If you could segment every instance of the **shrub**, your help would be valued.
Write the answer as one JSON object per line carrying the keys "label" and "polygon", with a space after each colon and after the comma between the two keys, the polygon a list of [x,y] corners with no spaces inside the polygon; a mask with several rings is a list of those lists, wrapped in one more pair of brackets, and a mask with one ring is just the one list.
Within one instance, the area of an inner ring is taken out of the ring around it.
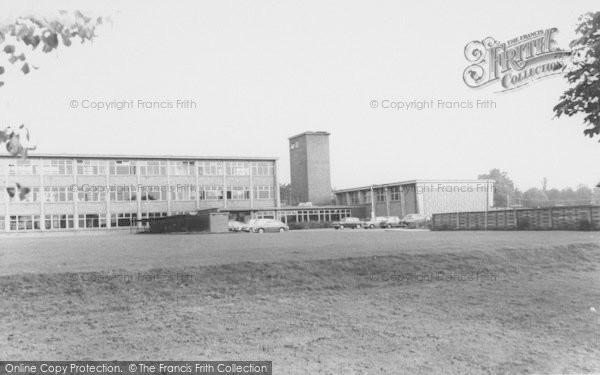
{"label": "shrub", "polygon": [[523,218],[518,218],[517,223],[517,229],[520,230],[528,230],[531,228],[531,224],[530,221],[528,217],[521,217]]}
{"label": "shrub", "polygon": [[582,231],[588,231],[593,230],[593,227],[591,222],[587,219],[579,219],[576,224],[576,229]]}
{"label": "shrub", "polygon": [[302,222],[298,223],[289,223],[288,225],[291,231],[292,230],[313,229],[324,228],[328,228],[331,226],[331,222]]}

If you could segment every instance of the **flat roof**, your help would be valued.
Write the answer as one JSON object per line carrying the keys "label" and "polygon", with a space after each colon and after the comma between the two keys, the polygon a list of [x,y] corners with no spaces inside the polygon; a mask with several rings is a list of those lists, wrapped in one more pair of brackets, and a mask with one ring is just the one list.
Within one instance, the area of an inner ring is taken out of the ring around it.
{"label": "flat roof", "polygon": [[331,134],[325,131],[305,131],[305,132],[289,137],[288,140],[290,140],[301,136],[310,135],[324,135],[328,136]]}
{"label": "flat roof", "polygon": [[[113,154],[64,154],[34,153],[28,155],[28,158],[61,158],[84,159],[121,159],[125,160],[136,159],[145,159],[152,160],[159,159],[182,160],[234,160],[238,161],[243,160],[268,161],[275,161],[279,159],[278,157],[251,157],[229,156],[201,156],[179,155],[135,155]],[[16,159],[21,159],[18,157],[12,156],[8,154],[0,154],[0,158],[7,159],[11,158]]]}
{"label": "flat roof", "polygon": [[357,206],[343,205],[330,205],[326,206],[287,206],[277,207],[255,208],[219,208],[219,210],[224,211],[232,212],[239,211],[272,211],[295,210],[313,210],[336,209],[350,209]]}
{"label": "flat roof", "polygon": [[386,187],[402,185],[421,184],[444,183],[446,184],[451,183],[494,183],[496,180],[488,179],[482,179],[460,180],[426,180],[418,179],[416,180],[410,180],[398,182],[379,184],[375,184],[361,187],[349,188],[334,190],[334,193],[340,193],[356,191],[369,190],[373,187],[375,189],[383,187]]}

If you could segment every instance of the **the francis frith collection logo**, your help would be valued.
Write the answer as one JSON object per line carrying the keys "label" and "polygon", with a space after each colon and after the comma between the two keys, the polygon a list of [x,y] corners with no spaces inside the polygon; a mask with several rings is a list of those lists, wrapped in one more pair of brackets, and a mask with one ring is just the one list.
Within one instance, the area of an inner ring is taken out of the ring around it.
{"label": "the francis frith collection logo", "polygon": [[504,42],[499,42],[492,37],[488,37],[480,41],[473,41],[467,44],[464,50],[465,57],[471,64],[464,70],[463,79],[467,86],[475,88],[498,82],[501,87],[501,91],[511,90],[528,84],[537,79],[561,73],[566,66],[565,59],[571,52],[558,48],[553,37],[558,30],[556,27],[543,30],[538,30]]}

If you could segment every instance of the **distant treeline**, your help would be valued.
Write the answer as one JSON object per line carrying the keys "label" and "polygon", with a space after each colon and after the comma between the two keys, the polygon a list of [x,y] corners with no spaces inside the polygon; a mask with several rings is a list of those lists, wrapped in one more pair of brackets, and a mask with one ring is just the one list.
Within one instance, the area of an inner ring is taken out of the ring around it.
{"label": "distant treeline", "polygon": [[487,178],[495,180],[494,199],[494,207],[521,207],[532,208],[558,206],[600,204],[600,188],[595,187],[591,187],[581,184],[574,188],[569,187],[561,189],[552,188],[551,190],[547,188],[548,181],[545,177],[541,181],[540,187],[533,187],[523,191],[516,187],[513,181],[509,178],[507,173],[497,169],[493,169],[488,173],[477,176],[480,178]]}

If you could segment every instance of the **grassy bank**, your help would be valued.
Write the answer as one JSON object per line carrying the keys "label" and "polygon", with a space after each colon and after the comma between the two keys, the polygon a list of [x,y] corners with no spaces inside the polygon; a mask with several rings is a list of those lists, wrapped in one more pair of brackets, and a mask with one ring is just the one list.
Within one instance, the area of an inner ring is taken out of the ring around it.
{"label": "grassy bank", "polygon": [[536,248],[514,247],[486,251],[478,250],[326,259],[267,262],[240,262],[220,265],[158,268],[152,270],[15,275],[0,277],[1,340],[0,350],[7,358],[83,359],[273,359],[276,373],[397,373],[402,372],[485,373],[566,372],[588,373],[600,371],[600,335],[597,315],[589,310],[593,305],[600,311],[600,245],[583,244]]}

